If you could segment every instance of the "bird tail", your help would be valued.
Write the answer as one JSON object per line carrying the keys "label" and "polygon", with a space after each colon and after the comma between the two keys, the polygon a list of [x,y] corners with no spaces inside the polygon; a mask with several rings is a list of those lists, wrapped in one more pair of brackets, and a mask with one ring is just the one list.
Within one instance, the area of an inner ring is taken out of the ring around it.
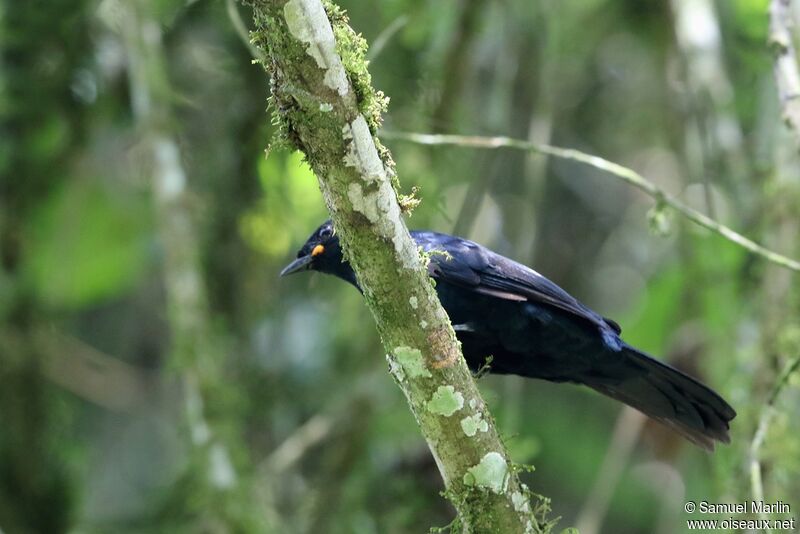
{"label": "bird tail", "polygon": [[625,372],[619,373],[619,367],[608,373],[592,373],[581,381],[596,391],[620,401],[669,426],[697,445],[709,451],[713,450],[715,441],[730,443],[729,423],[736,415],[734,409],[718,394],[692,377],[623,343],[621,366]]}

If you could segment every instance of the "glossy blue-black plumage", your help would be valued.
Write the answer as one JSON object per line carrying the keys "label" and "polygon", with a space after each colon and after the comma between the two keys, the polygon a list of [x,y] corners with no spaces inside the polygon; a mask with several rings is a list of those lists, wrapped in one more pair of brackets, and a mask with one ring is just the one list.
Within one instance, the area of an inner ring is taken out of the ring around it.
{"label": "glossy blue-black plumage", "polygon": [[[539,273],[471,241],[437,232],[417,231],[411,236],[429,255],[429,273],[436,281],[437,293],[454,326],[470,369],[477,370],[492,356],[490,372],[582,384],[627,404],[672,427],[700,446],[711,450],[715,440],[728,442],[729,421],[735,417],[735,411],[716,393],[693,378],[627,345],[620,337],[621,329],[616,323],[597,314]],[[332,274],[358,286],[353,270],[343,258],[338,239],[329,220],[317,229],[298,253],[298,258],[283,270],[282,275],[309,269]]]}

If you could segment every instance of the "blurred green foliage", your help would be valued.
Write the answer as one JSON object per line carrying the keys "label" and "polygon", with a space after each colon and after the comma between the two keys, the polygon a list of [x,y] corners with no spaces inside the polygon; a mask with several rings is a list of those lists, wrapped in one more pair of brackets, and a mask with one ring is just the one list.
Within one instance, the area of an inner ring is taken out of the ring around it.
{"label": "blurred green foliage", "polygon": [[[436,467],[398,390],[392,385],[372,321],[357,290],[317,274],[280,280],[276,274],[327,215],[315,179],[299,154],[264,150],[274,133],[266,108],[269,84],[231,23],[225,2],[135,0],[163,33],[166,76],[157,95],[171,107],[168,122],[188,178],[186,195],[174,209],[187,214],[208,310],[194,346],[212,359],[170,361],[177,322],[197,310],[168,310],[168,242],[152,190],[148,125],[137,124],[132,111],[131,62],[121,31],[147,31],[124,13],[134,0],[19,2],[0,3],[0,176],[0,245],[0,528],[5,532],[419,532],[452,520]],[[690,3],[593,0],[426,3],[399,0],[371,3],[343,1],[355,30],[374,43],[394,22],[398,28],[369,66],[374,84],[391,98],[385,129],[513,136],[581,149],[633,167],[671,193],[774,249],[798,258],[797,221],[800,216],[800,165],[781,120],[767,46],[767,0],[703,1],[719,39],[696,33],[696,48],[677,38],[676,21]],[[683,531],[683,500],[738,501],[752,498],[749,447],[776,377],[799,348],[797,278],[672,215],[666,235],[653,235],[647,218],[653,201],[593,170],[568,162],[498,151],[422,147],[396,141],[390,145],[404,193],[418,186],[422,200],[408,226],[458,232],[536,268],[595,309],[620,321],[627,340],[704,378],[738,408],[730,445],[707,456],[656,425],[645,424],[633,450],[621,453],[619,482],[601,487],[610,500],[597,531],[623,534]],[[515,461],[537,466],[525,479],[534,491],[550,498],[561,529],[578,524],[610,443],[620,406],[576,387],[490,376],[479,382]],[[800,391],[794,375],[775,402],[776,413],[761,450],[765,497],[800,507],[800,443],[796,430]],[[237,481],[228,489],[214,491],[207,483],[219,460],[194,448],[180,382],[196,373],[204,377],[201,398],[210,433],[226,448]],[[250,14],[234,5],[247,25]]]}
{"label": "blurred green foliage", "polygon": [[152,216],[147,199],[139,195],[122,196],[114,191],[108,191],[99,180],[89,178],[84,185],[74,182],[55,191],[37,207],[36,213],[32,214],[26,236],[30,244],[25,272],[43,303],[58,309],[79,308],[129,292],[140,278],[147,263],[148,245],[152,237]]}
{"label": "blurred green foliage", "polygon": [[286,221],[291,219],[295,213],[301,213],[313,220],[325,221],[327,215],[321,202],[316,178],[299,152],[295,152],[284,158],[273,157],[260,159],[257,166],[258,177],[263,193],[258,205],[242,216],[240,223],[242,236],[248,245],[270,257],[277,259],[285,259],[308,234],[304,230],[291,226],[287,228]]}

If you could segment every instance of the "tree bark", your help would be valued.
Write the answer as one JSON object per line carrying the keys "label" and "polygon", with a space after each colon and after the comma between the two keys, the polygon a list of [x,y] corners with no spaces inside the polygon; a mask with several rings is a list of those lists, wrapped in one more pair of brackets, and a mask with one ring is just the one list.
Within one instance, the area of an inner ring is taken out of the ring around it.
{"label": "tree bark", "polygon": [[317,0],[245,0],[253,9],[257,28],[252,34],[253,42],[268,55],[263,64],[271,76],[272,103],[283,141],[303,152],[315,173],[345,251],[377,323],[392,374],[405,396],[435,459],[464,532],[542,532],[550,529],[543,517],[545,502],[532,509],[529,490],[520,482],[486,406],[463,359],[458,342],[425,269],[426,259],[411,238],[401,216],[391,156],[375,136],[385,104],[384,96],[373,89],[364,57],[366,43],[347,25],[347,19],[337,6]]}

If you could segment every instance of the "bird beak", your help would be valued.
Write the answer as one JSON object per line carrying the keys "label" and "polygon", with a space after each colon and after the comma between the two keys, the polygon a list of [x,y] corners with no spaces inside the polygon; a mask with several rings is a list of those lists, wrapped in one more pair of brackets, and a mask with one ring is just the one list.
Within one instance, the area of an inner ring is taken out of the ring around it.
{"label": "bird beak", "polygon": [[307,255],[298,258],[293,261],[284,268],[280,273],[281,277],[303,271],[308,270],[313,259],[312,255]]}

